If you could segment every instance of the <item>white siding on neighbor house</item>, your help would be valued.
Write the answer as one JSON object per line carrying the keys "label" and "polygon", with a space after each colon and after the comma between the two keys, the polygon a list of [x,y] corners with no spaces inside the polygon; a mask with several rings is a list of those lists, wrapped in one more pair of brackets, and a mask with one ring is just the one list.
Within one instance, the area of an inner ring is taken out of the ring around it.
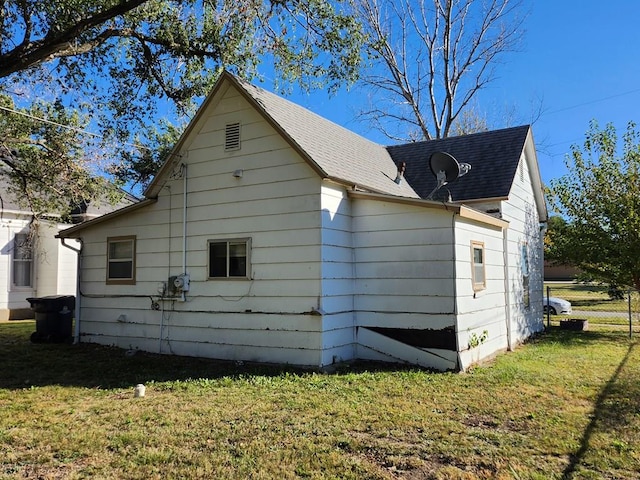
{"label": "white siding on neighbor house", "polygon": [[355,340],[354,287],[354,276],[351,205],[344,188],[336,185],[331,185],[325,183],[322,187],[321,217],[322,221],[322,292],[321,307],[324,313],[323,322],[323,364],[325,365],[354,358],[356,354]]}
{"label": "white siding on neighbor house", "polygon": [[[457,330],[458,347],[460,354],[460,367],[464,369],[485,357],[507,348],[507,330],[506,326],[503,239],[503,230],[458,217],[456,224],[456,262]],[[474,292],[472,277],[472,242],[483,243],[486,287]],[[473,339],[480,340],[486,333],[486,338],[477,346],[471,345]]]}
{"label": "white siding on neighbor house", "polygon": [[1,248],[0,249],[0,319],[4,320],[8,319],[10,310],[29,308],[29,303],[26,298],[35,296],[35,288],[23,287],[16,287],[12,285],[12,269],[14,240],[14,236],[18,233],[26,233],[30,222],[29,218],[25,216],[15,215],[11,215],[5,212],[0,227]]}
{"label": "white siding on neighbor house", "polygon": [[[542,297],[543,285],[543,251],[539,217],[534,198],[528,164],[524,152],[518,168],[522,169],[522,176],[518,173],[515,177],[508,200],[503,202],[501,210],[503,218],[509,222],[509,228],[507,232],[508,270],[509,268],[508,280],[511,327],[511,341],[513,346],[531,335],[543,329]],[[525,306],[524,301],[521,251],[523,243],[527,244],[530,277],[529,281],[530,301],[530,306]]]}
{"label": "white siding on neighbor house", "polygon": [[[321,249],[320,178],[256,111],[233,89],[228,89],[195,126],[180,153],[187,173],[186,270],[192,280],[185,301],[159,301],[160,310],[152,310],[152,296],[157,301],[157,287],[170,276],[183,273],[183,181],[178,172],[163,187],[155,204],[81,231],[84,242],[82,289],[87,295],[82,299],[81,340],[176,354],[251,361],[292,363],[319,367],[323,361],[322,317],[310,314],[318,307],[321,296]],[[208,240],[250,239],[250,279],[208,279]],[[136,234],[136,285],[106,285],[106,238]],[[224,151],[225,124],[240,121],[240,150]],[[243,170],[240,179],[232,175],[235,170]]]}
{"label": "white siding on neighbor house", "polygon": [[[0,230],[2,241],[0,260],[0,319],[5,320],[9,318],[11,312],[17,318],[25,318],[22,311],[26,311],[27,319],[30,314],[30,304],[26,299],[30,297],[40,297],[52,295],[76,295],[77,263],[77,254],[61,244],[60,240],[55,238],[58,231],[69,226],[62,224],[52,224],[42,221],[38,225],[38,231],[34,243],[32,265],[32,287],[17,287],[12,284],[12,272],[14,237],[19,233],[27,233],[30,223],[30,217],[25,215],[5,215]],[[69,244],[78,244],[73,240],[69,240]]]}
{"label": "white siding on neighbor house", "polygon": [[[38,232],[36,244],[35,271],[36,292],[38,297],[57,295],[76,295],[77,273],[77,253],[62,245],[62,242],[54,236],[64,227],[69,225],[55,224],[48,224],[43,222],[38,225]],[[71,240],[66,242],[71,245],[79,246],[77,242]]]}

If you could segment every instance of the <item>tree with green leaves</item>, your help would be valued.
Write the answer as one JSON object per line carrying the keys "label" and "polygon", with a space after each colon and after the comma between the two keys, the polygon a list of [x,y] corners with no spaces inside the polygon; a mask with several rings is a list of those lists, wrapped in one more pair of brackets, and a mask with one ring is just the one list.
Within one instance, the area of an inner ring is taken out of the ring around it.
{"label": "tree with green leaves", "polygon": [[[66,220],[73,207],[99,196],[103,201],[118,200],[120,196],[116,185],[95,173],[99,159],[87,155],[78,133],[79,119],[73,112],[69,112],[58,102],[47,104],[33,104],[27,109],[17,110],[10,97],[0,95],[0,107],[20,112],[20,115],[0,115],[0,130],[2,137],[0,148],[0,171],[4,188],[0,193],[0,201],[5,193],[34,214],[35,219],[45,216],[54,215]],[[46,118],[50,119],[46,123],[33,119]]]}
{"label": "tree with green leaves", "polygon": [[547,252],[551,261],[575,266],[594,279],[616,286],[626,286],[640,289],[640,136],[635,124],[629,122],[620,146],[615,126],[608,124],[602,129],[594,120],[591,124],[582,147],[575,145],[566,161],[568,173],[550,183],[550,199],[553,209],[564,218],[565,222],[559,222],[549,233]]}
{"label": "tree with green leaves", "polygon": [[[4,125],[19,121],[17,116],[32,108],[41,108],[41,115],[53,115],[50,107],[41,107],[46,103],[64,109],[68,118],[74,117],[79,128],[96,128],[105,139],[93,148],[125,160],[110,169],[122,179],[129,180],[133,173],[142,181],[148,181],[150,169],[159,163],[157,143],[176,137],[170,128],[159,129],[163,119],[177,128],[190,117],[223,68],[245,77],[256,76],[260,64],[271,65],[275,75],[284,82],[298,81],[309,87],[321,85],[334,88],[357,77],[362,36],[355,19],[341,11],[341,3],[322,0],[58,0],[5,0],[0,5],[0,93],[6,95],[13,106],[0,109]],[[24,135],[22,144],[12,136],[12,146],[7,145],[10,131],[0,129],[0,144],[5,151],[15,151],[20,159],[38,132],[34,119],[34,130]],[[68,151],[70,161],[78,152]],[[11,160],[5,165],[12,170]]]}

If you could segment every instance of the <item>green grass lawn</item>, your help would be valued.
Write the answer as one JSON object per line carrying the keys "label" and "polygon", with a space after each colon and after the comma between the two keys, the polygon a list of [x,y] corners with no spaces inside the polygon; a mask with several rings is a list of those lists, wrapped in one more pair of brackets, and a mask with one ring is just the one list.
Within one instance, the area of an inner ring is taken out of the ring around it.
{"label": "green grass lawn", "polygon": [[[93,345],[31,344],[28,337],[34,329],[33,322],[13,322],[0,325],[0,478],[73,478],[358,479],[637,479],[640,475],[640,352],[637,338],[629,339],[623,332],[604,330],[571,333],[554,328],[520,348],[466,374],[432,373],[424,370],[372,364],[346,366],[331,374],[138,353],[132,356],[121,350]],[[146,397],[133,398],[135,384],[146,384]]]}

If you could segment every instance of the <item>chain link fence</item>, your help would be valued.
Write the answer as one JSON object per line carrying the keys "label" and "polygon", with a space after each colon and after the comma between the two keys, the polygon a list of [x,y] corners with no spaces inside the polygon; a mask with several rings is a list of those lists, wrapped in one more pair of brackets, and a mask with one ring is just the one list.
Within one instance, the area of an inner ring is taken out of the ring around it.
{"label": "chain link fence", "polygon": [[635,290],[623,290],[619,289],[611,290],[605,285],[590,283],[545,283],[545,289],[543,302],[546,326],[558,326],[562,328],[578,330],[603,328],[619,330],[631,336],[640,334],[640,293]]}

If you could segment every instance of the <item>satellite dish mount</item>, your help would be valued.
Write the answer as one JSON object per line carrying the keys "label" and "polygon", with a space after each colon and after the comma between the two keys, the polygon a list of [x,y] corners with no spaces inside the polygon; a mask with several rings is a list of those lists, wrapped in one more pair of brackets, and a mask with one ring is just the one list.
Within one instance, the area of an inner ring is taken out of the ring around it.
{"label": "satellite dish mount", "polygon": [[[467,163],[460,163],[451,155],[445,152],[436,152],[431,155],[429,163],[431,169],[436,178],[437,184],[433,191],[427,196],[427,200],[431,200],[434,194],[441,188],[469,172],[471,168],[471,165]],[[448,200],[451,201],[450,195]]]}

